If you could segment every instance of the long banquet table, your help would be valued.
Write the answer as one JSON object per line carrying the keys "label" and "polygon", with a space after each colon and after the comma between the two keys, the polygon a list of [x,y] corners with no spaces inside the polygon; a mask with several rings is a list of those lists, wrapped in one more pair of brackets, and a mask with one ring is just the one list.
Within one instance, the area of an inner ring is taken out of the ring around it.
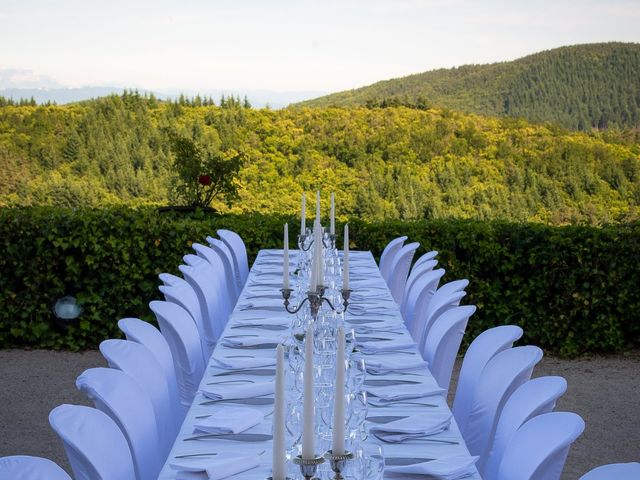
{"label": "long banquet table", "polygon": [[[277,308],[279,290],[282,277],[282,250],[261,250],[252,268],[245,286],[221,338],[247,333],[273,336],[273,332],[263,331],[256,328],[238,328],[239,323],[266,323],[265,319],[288,319],[291,314]],[[159,477],[162,480],[176,479],[177,472],[169,466],[176,456],[198,453],[218,452],[218,455],[261,453],[261,464],[257,467],[231,477],[246,480],[263,480],[271,474],[271,441],[248,443],[224,439],[184,441],[187,437],[194,437],[196,417],[212,413],[216,408],[216,404],[201,405],[209,400],[198,392],[186,416],[185,420]],[[366,327],[382,331],[387,327],[396,326],[393,338],[411,339],[410,335],[402,324],[402,318],[398,307],[394,302],[370,252],[352,251],[350,257],[351,288],[354,292],[353,304],[364,306],[374,303],[384,309],[384,315],[373,314],[361,316],[347,314],[346,323],[359,331]],[[413,457],[440,458],[458,455],[470,455],[453,417],[449,429],[433,437],[447,439],[447,443],[413,440],[396,444],[383,443],[370,436],[367,441],[383,444],[385,457]],[[200,388],[213,381],[222,380],[251,379],[257,381],[270,380],[270,377],[255,377],[241,372],[213,377],[226,371],[218,366],[216,358],[248,354],[255,357],[275,358],[275,349],[230,349],[219,342],[214,350],[201,382]],[[394,403],[380,407],[369,407],[369,415],[408,415],[424,412],[426,408],[415,404],[407,403]],[[428,391],[438,386],[428,369],[412,370],[410,379],[421,381],[411,387]],[[263,422],[244,433],[272,434],[272,405],[250,406],[262,410],[266,414]],[[432,412],[450,413],[444,395],[432,395],[415,401],[438,405],[427,409]],[[394,373],[366,377],[380,379],[400,379],[404,377]],[[294,478],[301,478],[297,467],[289,465],[289,473]],[[417,476],[389,475],[385,474],[385,478],[421,478]],[[480,479],[480,475],[475,471],[468,479]],[[292,263],[295,259],[296,251],[291,251]],[[375,320],[368,324],[363,323],[368,318]],[[420,355],[414,346],[413,355]],[[403,354],[399,359],[404,359],[410,356]],[[398,353],[385,353],[391,357]]]}

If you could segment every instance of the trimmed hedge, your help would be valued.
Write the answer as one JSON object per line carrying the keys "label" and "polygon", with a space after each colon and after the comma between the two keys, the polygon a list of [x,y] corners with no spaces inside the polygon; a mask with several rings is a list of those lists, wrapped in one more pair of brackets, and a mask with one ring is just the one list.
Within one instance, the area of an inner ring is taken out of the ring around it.
{"label": "trimmed hedge", "polygon": [[[159,298],[157,275],[162,272],[178,273],[177,267],[192,244],[221,228],[231,229],[242,235],[252,260],[260,248],[281,248],[282,223],[289,221],[296,234],[297,219],[285,216],[219,216],[201,212],[190,214],[143,209],[118,208],[75,210],[38,207],[34,208],[0,208],[0,347],[23,346],[79,349],[95,347],[101,340],[119,335],[116,320],[130,315],[152,320],[147,302]],[[582,226],[556,227],[542,225],[452,220],[370,223],[359,221],[349,222],[353,249],[372,250],[377,256],[390,239],[403,234],[422,244],[418,254],[431,249],[439,250],[438,262],[447,271],[444,281],[465,277],[471,281],[464,302],[479,306],[468,328],[467,341],[488,327],[512,322],[524,327],[525,340],[565,356],[598,351],[612,352],[640,346],[640,224],[618,225],[599,228]],[[68,294],[76,296],[85,309],[78,324],[64,329],[57,327],[51,309],[57,299]]]}

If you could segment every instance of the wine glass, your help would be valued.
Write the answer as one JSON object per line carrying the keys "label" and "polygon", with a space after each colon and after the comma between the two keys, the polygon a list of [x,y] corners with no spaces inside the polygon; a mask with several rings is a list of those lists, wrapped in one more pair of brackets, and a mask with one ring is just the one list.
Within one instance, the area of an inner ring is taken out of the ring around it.
{"label": "wine glass", "polygon": [[356,392],[360,391],[362,389],[366,376],[366,366],[365,359],[352,357],[350,360],[346,360],[348,368],[347,373],[347,387],[349,391]]}
{"label": "wine glass", "polygon": [[360,478],[367,480],[383,480],[385,463],[383,449],[381,445],[370,443],[364,443],[356,448],[355,454],[355,458],[360,470]]}

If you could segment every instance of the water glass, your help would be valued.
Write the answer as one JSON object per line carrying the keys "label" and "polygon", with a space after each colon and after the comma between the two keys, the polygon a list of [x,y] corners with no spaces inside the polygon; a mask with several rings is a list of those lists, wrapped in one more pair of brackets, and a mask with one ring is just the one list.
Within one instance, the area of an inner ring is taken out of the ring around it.
{"label": "water glass", "polygon": [[355,458],[360,474],[359,478],[366,480],[383,480],[384,472],[385,463],[383,449],[381,445],[370,443],[361,443],[355,450]]}

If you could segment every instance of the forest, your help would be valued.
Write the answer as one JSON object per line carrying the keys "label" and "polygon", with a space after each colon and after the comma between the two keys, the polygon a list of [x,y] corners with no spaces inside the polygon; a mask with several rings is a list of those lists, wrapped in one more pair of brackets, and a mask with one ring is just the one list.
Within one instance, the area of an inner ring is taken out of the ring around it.
{"label": "forest", "polygon": [[304,106],[362,106],[379,107],[403,105],[418,108],[438,107],[494,116],[522,117],[534,122],[550,121],[571,129],[586,130],[612,128],[640,128],[640,44],[611,42],[568,46],[538,53],[512,61],[481,65],[467,65],[449,69],[441,69],[380,82],[354,90],[341,92],[300,103]]}
{"label": "forest", "polygon": [[530,221],[558,225],[582,223],[596,225],[637,220],[640,212],[640,131],[632,129],[576,132],[551,123],[530,123],[522,119],[489,117],[432,107],[381,106],[267,109],[252,109],[248,102],[232,98],[214,103],[211,99],[183,98],[168,103],[130,90],[119,96],[111,96],[64,106],[0,103],[0,205],[56,205],[70,207],[99,207],[107,205],[172,205],[178,202],[173,188],[177,179],[170,137],[180,135],[189,138],[206,150],[227,155],[240,152],[244,160],[237,179],[238,199],[230,204],[215,199],[212,206],[225,213],[273,213],[292,214],[298,211],[301,192],[321,189],[326,197],[335,190],[338,217],[369,220],[461,218],[487,220]]}

